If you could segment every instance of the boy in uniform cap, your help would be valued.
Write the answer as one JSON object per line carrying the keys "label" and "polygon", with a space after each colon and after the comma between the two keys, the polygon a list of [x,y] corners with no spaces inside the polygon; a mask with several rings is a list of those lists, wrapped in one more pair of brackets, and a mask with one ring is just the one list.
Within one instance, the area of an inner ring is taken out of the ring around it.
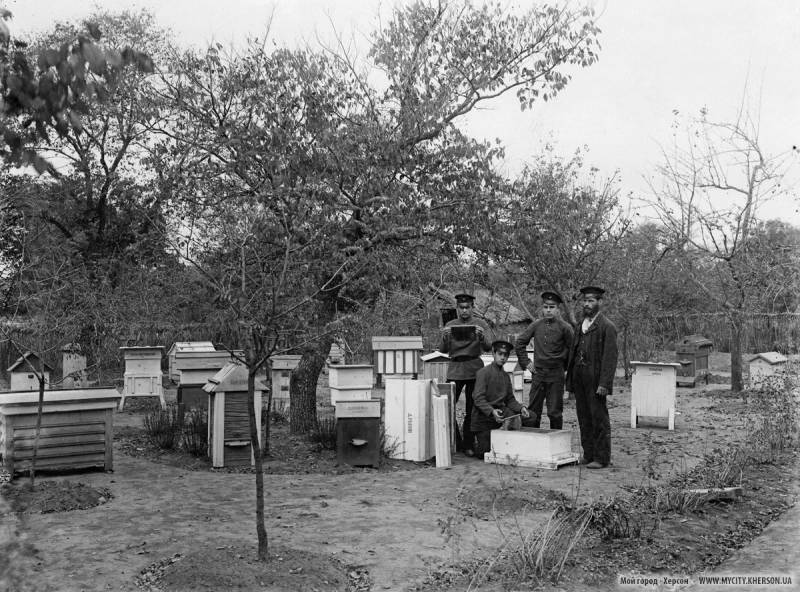
{"label": "boy in uniform cap", "polygon": [[491,430],[508,426],[512,419],[519,419],[520,414],[524,419],[529,417],[528,409],[522,406],[515,398],[510,378],[503,368],[513,348],[512,344],[507,341],[499,340],[492,343],[493,357],[493,362],[477,372],[474,394],[474,404],[476,409],[472,415],[472,421],[471,428],[476,437],[476,446],[475,451],[477,458],[482,460],[485,453],[491,451]]}
{"label": "boy in uniform cap", "polygon": [[491,332],[486,324],[474,316],[474,296],[467,293],[455,294],[458,317],[448,322],[443,329],[439,350],[450,355],[447,373],[447,380],[454,383],[454,402],[458,402],[462,390],[465,391],[466,414],[464,418],[461,435],[456,427],[456,439],[457,449],[469,456],[474,455],[474,438],[470,427],[473,408],[473,391],[475,386],[476,374],[484,365],[480,357],[483,351],[491,350]]}
{"label": "boy in uniform cap", "polygon": [[563,402],[566,366],[574,334],[572,327],[558,316],[558,306],[564,302],[558,293],[551,291],[546,291],[541,294],[542,302],[542,318],[535,321],[517,338],[515,345],[517,357],[523,370],[529,367],[530,363],[526,348],[532,338],[534,343],[534,358],[528,408],[531,413],[531,419],[524,424],[528,427],[540,428],[543,404],[546,399],[550,429],[562,429]]}
{"label": "boy in uniform cap", "polygon": [[567,390],[574,392],[583,454],[582,462],[587,463],[587,469],[598,469],[606,467],[610,464],[611,445],[610,424],[607,406],[607,396],[612,394],[613,382],[617,364],[617,331],[613,323],[600,311],[605,290],[595,286],[587,286],[581,289],[583,310],[583,322],[576,327],[576,334],[567,367]]}

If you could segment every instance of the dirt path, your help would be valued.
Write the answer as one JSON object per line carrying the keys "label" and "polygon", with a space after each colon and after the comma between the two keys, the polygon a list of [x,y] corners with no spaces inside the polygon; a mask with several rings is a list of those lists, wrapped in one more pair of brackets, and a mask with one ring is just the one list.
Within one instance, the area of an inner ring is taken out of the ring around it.
{"label": "dirt path", "polygon": [[[492,552],[502,541],[501,529],[508,533],[515,528],[512,518],[486,519],[466,515],[457,495],[477,488],[514,489],[533,492],[547,488],[584,501],[614,494],[621,486],[642,483],[646,471],[665,479],[675,471],[690,468],[704,453],[735,438],[740,428],[729,401],[712,387],[680,390],[676,431],[654,426],[629,428],[629,391],[616,394],[612,408],[613,468],[592,472],[569,466],[556,471],[498,467],[459,457],[451,470],[431,468],[393,472],[368,471],[341,475],[265,475],[268,532],[273,542],[289,547],[333,554],[349,564],[368,568],[376,590],[404,590],[425,576],[432,562]],[[211,547],[254,541],[254,477],[250,474],[182,470],[116,452],[114,474],[90,473],[66,476],[70,480],[111,488],[115,498],[108,503],[90,510],[24,516],[23,530],[39,551],[32,576],[37,590],[135,590],[134,577],[151,563],[205,545]],[[545,503],[541,510],[525,514],[524,529],[544,519],[551,512]],[[566,404],[565,427],[574,427],[573,444],[577,451],[577,430],[573,404]]]}

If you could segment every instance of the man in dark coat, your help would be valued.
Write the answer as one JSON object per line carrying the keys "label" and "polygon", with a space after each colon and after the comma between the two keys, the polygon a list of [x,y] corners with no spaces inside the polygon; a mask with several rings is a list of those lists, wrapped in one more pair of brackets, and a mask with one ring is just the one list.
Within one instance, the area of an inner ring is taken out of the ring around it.
{"label": "man in dark coat", "polygon": [[601,312],[604,290],[598,287],[588,286],[581,289],[583,312],[583,322],[576,326],[575,336],[567,367],[567,391],[574,392],[583,454],[583,461],[589,469],[606,468],[610,463],[611,448],[610,423],[607,405],[607,396],[611,395],[617,362],[617,331],[613,323]]}
{"label": "man in dark coat", "polygon": [[454,401],[458,402],[462,390],[465,390],[465,401],[466,413],[461,434],[456,434],[457,449],[462,451],[468,456],[474,456],[474,438],[470,427],[473,408],[473,393],[477,371],[485,367],[481,358],[482,352],[491,350],[491,332],[485,323],[474,316],[474,295],[464,293],[455,295],[458,317],[448,322],[443,329],[439,351],[450,355],[447,373],[447,380],[454,383]]}
{"label": "man in dark coat", "polygon": [[550,291],[541,293],[542,303],[542,318],[536,320],[520,335],[515,344],[515,348],[519,364],[523,370],[529,367],[531,363],[525,349],[532,338],[534,345],[534,361],[530,369],[532,376],[528,407],[532,417],[524,424],[528,427],[540,428],[543,404],[546,400],[550,429],[562,429],[563,403],[566,367],[574,333],[570,324],[558,317],[558,306],[564,302],[558,293]]}
{"label": "man in dark coat", "polygon": [[499,340],[492,343],[493,355],[493,363],[479,370],[476,376],[474,395],[474,401],[475,409],[472,415],[471,428],[476,437],[476,446],[475,451],[477,458],[482,459],[485,453],[491,451],[491,430],[499,428],[515,415],[525,418],[529,417],[528,409],[521,405],[515,398],[510,377],[504,368],[513,347],[510,342]]}

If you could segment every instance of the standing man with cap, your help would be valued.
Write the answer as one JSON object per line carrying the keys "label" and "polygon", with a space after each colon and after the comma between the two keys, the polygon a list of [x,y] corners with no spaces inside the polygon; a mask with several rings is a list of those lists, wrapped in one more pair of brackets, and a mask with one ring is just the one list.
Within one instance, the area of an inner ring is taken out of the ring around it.
{"label": "standing man with cap", "polygon": [[588,286],[581,289],[583,310],[583,322],[576,327],[576,334],[567,367],[567,390],[574,392],[583,454],[582,462],[586,463],[588,469],[606,468],[610,463],[611,448],[610,423],[607,405],[607,396],[611,395],[617,362],[617,330],[613,323],[601,312],[604,290],[594,286]]}
{"label": "standing man with cap", "polygon": [[528,408],[532,417],[524,424],[529,427],[540,428],[543,404],[546,399],[550,429],[562,429],[563,402],[566,366],[574,335],[572,327],[558,316],[558,306],[564,302],[558,293],[551,291],[546,291],[541,294],[542,302],[542,318],[535,321],[517,338],[515,345],[518,361],[523,370],[527,369],[531,363],[525,349],[532,338],[534,345],[534,359],[531,371],[532,376]]}
{"label": "standing man with cap", "polygon": [[475,410],[472,416],[471,428],[477,438],[475,452],[478,459],[483,460],[484,454],[491,451],[491,430],[507,426],[519,428],[520,417],[529,418],[529,411],[516,400],[510,377],[503,367],[513,349],[511,342],[499,340],[492,343],[493,363],[477,371],[474,395]]}
{"label": "standing man with cap", "polygon": [[447,323],[443,329],[439,349],[443,353],[448,353],[450,357],[447,373],[447,380],[454,383],[454,402],[458,402],[462,389],[465,390],[465,400],[466,412],[460,437],[456,428],[456,447],[468,456],[474,456],[474,439],[471,429],[471,419],[473,408],[473,392],[475,385],[476,373],[485,366],[481,358],[481,352],[491,350],[491,332],[486,324],[474,316],[474,295],[462,293],[455,296],[458,317]]}

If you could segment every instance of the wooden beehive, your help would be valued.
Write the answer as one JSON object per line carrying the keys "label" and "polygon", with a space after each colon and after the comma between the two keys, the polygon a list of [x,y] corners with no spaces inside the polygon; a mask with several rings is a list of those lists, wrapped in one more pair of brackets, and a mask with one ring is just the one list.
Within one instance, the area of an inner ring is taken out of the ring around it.
{"label": "wooden beehive", "polygon": [[124,355],[125,364],[123,392],[118,409],[123,410],[126,399],[132,397],[158,397],[164,410],[166,406],[162,385],[163,373],[161,369],[162,346],[135,346],[131,347],[120,347]]}
{"label": "wooden beehive", "polygon": [[451,357],[448,354],[437,351],[432,352],[421,356],[423,375],[424,379],[434,380],[438,383],[443,383],[447,381],[447,371]]}
{"label": "wooden beehive", "polygon": [[[112,388],[45,390],[36,465],[36,470],[73,469],[100,467],[113,471],[113,411],[121,397],[117,390]],[[0,397],[0,448],[6,470],[12,473],[30,469],[33,450],[38,404],[38,392],[4,392]]]}
{"label": "wooden beehive", "polygon": [[430,381],[395,378],[388,378],[386,382],[384,427],[387,446],[391,458],[420,462],[428,460],[435,455],[433,435],[434,426],[433,421]]}
{"label": "wooden beehive", "polygon": [[342,401],[337,404],[335,410],[337,441],[337,463],[355,466],[372,466],[378,468],[381,448],[380,435],[381,400],[371,400],[369,401]]}
{"label": "wooden beehive", "polygon": [[695,386],[698,379],[704,378],[708,384],[709,370],[709,356],[714,344],[710,340],[700,335],[690,335],[681,339],[676,346],[676,360],[679,364],[677,375],[677,384],[681,386]]}
{"label": "wooden beehive", "polygon": [[175,367],[179,376],[179,385],[177,391],[177,401],[189,408],[205,409],[208,402],[208,397],[203,388],[207,381],[232,360],[230,352],[224,351],[183,351],[175,352]]}
{"label": "wooden beehive", "polygon": [[212,342],[208,341],[200,341],[190,342],[175,342],[170,348],[167,353],[168,361],[168,378],[176,383],[180,382],[180,371],[176,365],[177,354],[184,352],[214,352],[215,348]]}
{"label": "wooden beehive", "polygon": [[663,363],[631,361],[633,372],[631,387],[631,427],[636,428],[640,417],[647,417],[666,418],[668,423],[668,429],[673,430],[675,418],[677,373],[681,365],[677,363]]}
{"label": "wooden beehive", "polygon": [[80,345],[76,343],[66,344],[62,349],[62,377],[61,388],[65,389],[69,389],[88,386],[87,382],[86,367],[87,363],[86,356],[82,354]]}
{"label": "wooden beehive", "polygon": [[372,340],[372,347],[375,358],[375,365],[379,382],[384,378],[392,377],[407,378],[417,378],[419,371],[419,361],[423,347],[422,336],[374,336]]}
{"label": "wooden beehive", "polygon": [[496,429],[491,431],[491,451],[485,454],[484,462],[489,463],[539,468],[556,469],[562,465],[577,462],[579,456],[571,450],[572,430],[556,430],[524,427],[519,430],[506,430]]}
{"label": "wooden beehive", "polygon": [[764,352],[756,354],[749,363],[749,383],[751,388],[760,388],[764,386],[771,380],[782,377],[786,370],[788,358],[778,352]]}
{"label": "wooden beehive", "polygon": [[[251,444],[248,409],[248,370],[245,366],[230,362],[212,377],[203,388],[209,397],[208,407],[209,411],[208,427],[209,453],[213,467],[251,466],[255,463]],[[260,445],[261,441],[261,408],[263,392],[266,387],[258,379],[255,383],[254,400],[255,419]]]}
{"label": "wooden beehive", "polygon": [[31,352],[27,352],[15,361],[7,370],[9,374],[10,384],[10,391],[39,391],[39,382],[36,373],[31,369],[31,365],[35,368],[37,372],[44,374],[45,380],[45,388],[50,389],[50,375],[52,371],[52,367],[42,361],[40,357]]}
{"label": "wooden beehive", "polygon": [[330,390],[331,404],[335,405],[339,401],[371,400],[372,396],[373,376],[373,365],[330,365],[328,369],[328,378]]}
{"label": "wooden beehive", "polygon": [[282,401],[288,405],[290,398],[290,385],[291,373],[299,364],[303,355],[280,355],[271,357],[271,391],[273,404],[277,401]]}

